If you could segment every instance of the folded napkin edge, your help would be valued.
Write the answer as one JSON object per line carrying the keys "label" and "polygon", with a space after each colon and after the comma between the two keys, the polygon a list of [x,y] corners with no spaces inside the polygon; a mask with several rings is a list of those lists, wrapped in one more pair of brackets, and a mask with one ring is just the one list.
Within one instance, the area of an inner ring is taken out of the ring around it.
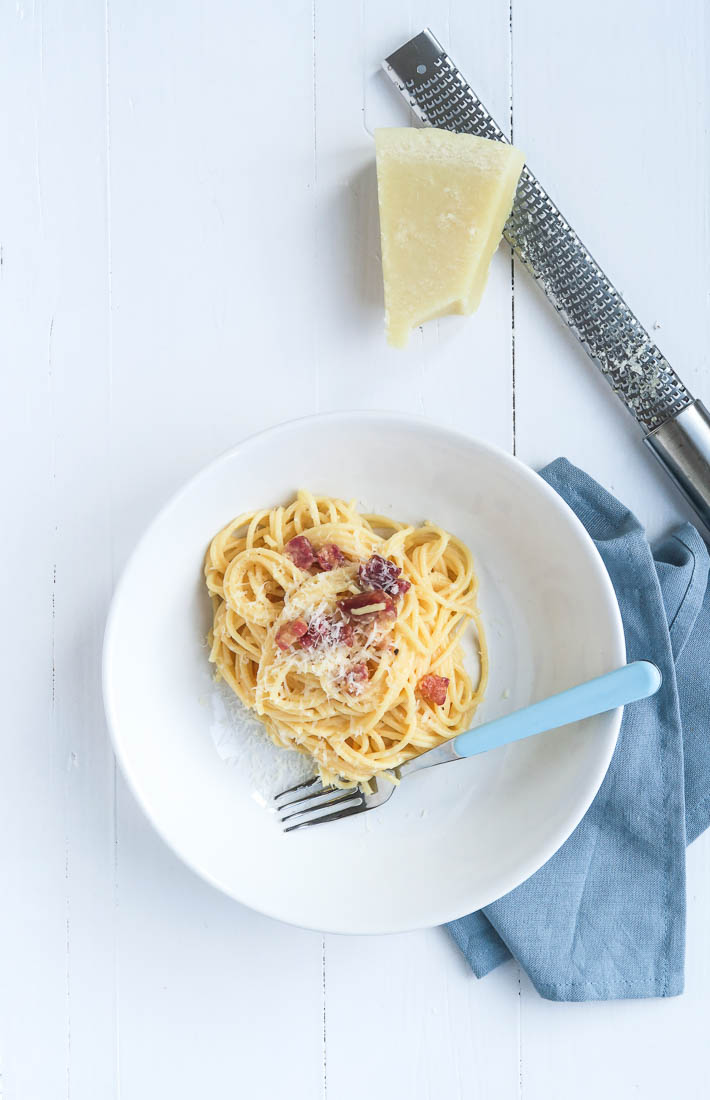
{"label": "folded napkin edge", "polygon": [[679,996],[684,993],[684,976],[682,970],[671,974],[666,978],[653,978],[630,981],[615,981],[610,988],[600,988],[590,982],[576,981],[559,985],[533,982],[535,989],[544,999],[562,1002],[579,1002],[597,1000],[601,1001],[613,999],[664,998]]}

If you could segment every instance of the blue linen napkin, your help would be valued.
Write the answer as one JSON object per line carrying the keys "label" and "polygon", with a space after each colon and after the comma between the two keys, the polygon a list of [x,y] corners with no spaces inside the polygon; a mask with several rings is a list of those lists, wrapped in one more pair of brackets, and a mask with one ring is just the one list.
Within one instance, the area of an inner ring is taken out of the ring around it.
{"label": "blue linen napkin", "polygon": [[661,669],[664,683],[655,697],[626,708],[613,760],[596,798],[579,826],[557,853],[532,877],[496,903],[446,926],[479,978],[513,955],[543,997],[561,1002],[679,995],[683,990],[685,931],[685,847],[710,824],[710,598],[708,548],[694,527],[685,523],[652,550],[636,517],[592,479],[565,459],[558,459],[540,473],[572,507],[597,545],[615,588],[625,629],[628,661],[649,658]]}

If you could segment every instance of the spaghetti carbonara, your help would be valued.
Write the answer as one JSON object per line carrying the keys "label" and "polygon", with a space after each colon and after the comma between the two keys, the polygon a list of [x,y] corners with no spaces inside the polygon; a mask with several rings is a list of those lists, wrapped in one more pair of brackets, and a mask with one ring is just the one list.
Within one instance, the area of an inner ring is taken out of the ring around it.
{"label": "spaghetti carbonara", "polygon": [[[354,503],[301,491],[290,505],[240,515],[215,536],[206,555],[205,574],[215,613],[210,638],[210,660],[243,703],[261,717],[274,743],[311,755],[324,782],[344,787],[362,783],[437,745],[467,727],[486,687],[487,652],[476,601],[477,581],[471,554],[458,539],[430,522],[414,528],[382,516],[358,514]],[[465,668],[460,640],[464,627],[475,624],[481,666],[475,688]]]}

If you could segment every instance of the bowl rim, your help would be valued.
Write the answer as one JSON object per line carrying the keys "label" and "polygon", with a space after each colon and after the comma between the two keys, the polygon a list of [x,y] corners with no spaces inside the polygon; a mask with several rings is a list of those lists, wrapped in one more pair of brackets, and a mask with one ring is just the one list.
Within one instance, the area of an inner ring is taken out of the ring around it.
{"label": "bowl rim", "polygon": [[[112,746],[128,788],[156,833],[172,852],[201,879],[232,899],[262,915],[293,926],[319,932],[368,935],[394,934],[442,925],[461,918],[472,911],[441,913],[433,902],[431,919],[360,929],[343,924],[326,928],[316,923],[303,923],[283,916],[268,906],[262,907],[237,895],[232,888],[185,853],[159,822],[133,773],[122,744],[114,702],[111,665],[118,611],[143,549],[162,520],[216,468],[259,440],[284,434],[298,426],[343,421],[350,423],[385,421],[406,427],[432,430],[460,444],[473,445],[491,453],[544,494],[553,507],[560,510],[593,552],[589,559],[596,564],[597,579],[605,591],[613,632],[614,658],[619,666],[626,662],[626,642],[617,598],[606,567],[593,540],[572,508],[538,473],[516,456],[498,446],[419,415],[386,410],[364,409],[360,410],[341,410],[306,415],[277,423],[249,435],[216,456],[179,486],[166,500],[143,531],[124,564],[112,595],[104,632],[101,668],[103,704]],[[597,794],[607,772],[616,747],[623,713],[623,706],[605,714],[610,727],[605,734],[606,745],[593,772],[588,773],[586,792],[546,844],[526,864],[522,878],[519,869],[505,874],[495,888],[477,907],[482,908],[501,898],[531,877],[556,853],[580,823]]]}

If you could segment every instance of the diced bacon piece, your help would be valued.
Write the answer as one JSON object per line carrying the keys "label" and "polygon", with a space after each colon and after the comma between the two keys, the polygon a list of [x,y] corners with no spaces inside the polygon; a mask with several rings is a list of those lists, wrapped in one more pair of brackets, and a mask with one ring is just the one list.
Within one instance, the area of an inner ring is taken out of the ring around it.
{"label": "diced bacon piece", "polygon": [[293,562],[298,567],[305,570],[314,564],[316,557],[314,549],[309,539],[302,534],[291,539],[284,547],[284,552]]}
{"label": "diced bacon piece", "polygon": [[309,622],[307,631],[300,640],[301,647],[307,650],[311,650],[322,647],[330,647],[341,644],[348,647],[352,646],[354,639],[354,631],[352,625],[340,615],[324,616],[314,618]]}
{"label": "diced bacon piece", "polygon": [[361,693],[365,684],[369,679],[369,672],[367,664],[363,661],[354,665],[349,669],[344,678],[344,688],[347,694],[356,695]]}
{"label": "diced bacon piece", "polygon": [[321,622],[314,624],[309,624],[307,631],[300,640],[300,644],[303,649],[310,650],[317,648],[324,642],[324,634],[321,629]]}
{"label": "diced bacon piece", "polygon": [[307,631],[301,639],[300,643],[303,648],[309,650],[317,648],[324,645],[333,645],[335,642],[335,632],[333,629],[333,625],[329,619],[325,617],[311,619],[309,623]]}
{"label": "diced bacon piece", "polygon": [[428,674],[421,678],[418,684],[418,689],[420,694],[424,700],[435,705],[443,705],[446,699],[449,682],[448,678],[432,674]]}
{"label": "diced bacon piece", "polygon": [[329,571],[342,565],[346,560],[344,555],[340,548],[335,544],[331,543],[326,543],[316,553],[316,561],[322,570]]}
{"label": "diced bacon piece", "polygon": [[283,651],[287,650],[306,634],[308,627],[307,623],[300,619],[296,619],[282,625],[277,632],[275,638],[276,645]]}
{"label": "diced bacon piece", "polygon": [[374,553],[366,563],[359,568],[359,579],[362,587],[381,590],[395,598],[401,597],[411,586],[410,582],[400,576],[402,572],[401,567],[379,555]]}
{"label": "diced bacon piece", "polygon": [[339,602],[339,606],[344,613],[354,621],[365,621],[380,615],[397,614],[393,599],[383,591],[376,589],[344,598]]}
{"label": "diced bacon piece", "polygon": [[401,573],[401,569],[394,563],[377,554],[373,554],[366,563],[359,567],[359,578],[362,585],[369,588],[386,590],[388,586],[394,582]]}

